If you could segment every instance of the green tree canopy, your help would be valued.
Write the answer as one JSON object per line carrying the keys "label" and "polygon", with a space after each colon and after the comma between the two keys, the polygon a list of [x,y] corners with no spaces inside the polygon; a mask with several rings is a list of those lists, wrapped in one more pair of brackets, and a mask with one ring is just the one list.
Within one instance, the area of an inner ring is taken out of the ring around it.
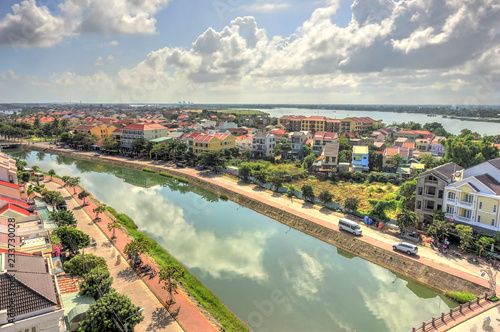
{"label": "green tree canopy", "polygon": [[457,225],[455,228],[458,233],[460,240],[460,248],[463,250],[467,250],[465,249],[470,248],[473,242],[473,231],[472,227],[464,225]]}
{"label": "green tree canopy", "polygon": [[85,273],[83,281],[79,285],[80,291],[80,295],[89,296],[97,299],[104,295],[113,290],[111,286],[113,282],[113,278],[111,277],[108,270],[97,267],[92,269],[89,273]]}
{"label": "green tree canopy", "polygon": [[321,202],[323,202],[323,204],[327,205],[331,203],[332,203],[333,196],[329,191],[325,190],[321,192],[318,197]]}
{"label": "green tree canopy", "polygon": [[221,151],[206,151],[201,153],[198,157],[198,165],[204,166],[207,167],[213,167],[215,172],[215,167],[224,167],[227,161],[224,155]]}
{"label": "green tree canopy", "polygon": [[360,201],[358,198],[354,197],[347,197],[345,200],[344,204],[344,208],[352,212],[357,211]]}
{"label": "green tree canopy", "polygon": [[79,249],[86,247],[90,244],[90,237],[85,233],[75,228],[68,226],[61,226],[57,228],[52,232],[61,240],[61,245],[63,246],[63,250],[69,250],[75,253]]}
{"label": "green tree canopy", "polygon": [[311,185],[304,184],[301,188],[302,196],[305,200],[312,201],[313,201],[315,197],[313,189]]}
{"label": "green tree canopy", "polygon": [[[103,257],[99,256],[90,253],[84,255],[84,260],[82,254],[79,254],[70,259],[70,260],[63,263],[63,268],[65,272],[73,275],[77,275],[82,276],[86,274],[90,271],[96,268],[107,270],[107,265],[106,261]],[[85,269],[84,266],[84,261],[85,263]]]}
{"label": "green tree canopy", "polygon": [[74,216],[72,211],[67,210],[63,210],[63,211],[54,212],[50,212],[50,217],[55,220],[62,226],[74,225],[78,222],[77,221]]}
{"label": "green tree canopy", "polygon": [[239,176],[243,177],[244,180],[247,180],[249,176],[251,176],[252,171],[248,163],[242,163],[238,169],[238,172]]}
{"label": "green tree canopy", "polygon": [[128,297],[115,291],[110,291],[91,305],[89,309],[87,310],[85,319],[80,323],[79,332],[93,332],[97,331],[116,332],[121,332],[125,330],[124,324],[127,324],[127,328],[129,331],[133,331],[134,326],[141,322],[144,318],[140,312],[140,308],[132,303]]}

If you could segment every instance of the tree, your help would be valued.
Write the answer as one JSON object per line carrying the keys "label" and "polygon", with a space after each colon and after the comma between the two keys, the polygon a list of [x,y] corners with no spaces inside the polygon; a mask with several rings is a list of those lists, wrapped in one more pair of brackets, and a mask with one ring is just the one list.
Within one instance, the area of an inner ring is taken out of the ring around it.
{"label": "tree", "polygon": [[79,249],[82,249],[90,244],[90,237],[85,233],[75,228],[68,226],[61,226],[57,228],[52,232],[61,240],[61,245],[63,246],[63,250],[69,250],[74,253]]}
{"label": "tree", "polygon": [[301,155],[302,153],[302,158],[304,158],[310,155],[311,153],[312,155],[312,150],[311,146],[305,144],[302,146]]}
{"label": "tree", "polygon": [[62,226],[74,225],[78,222],[77,221],[74,216],[72,211],[67,211],[62,210],[64,211],[54,212],[50,212],[50,217],[58,222],[59,225]]}
{"label": "tree", "polygon": [[162,288],[168,291],[169,295],[169,300],[166,301],[167,305],[170,305],[176,302],[175,301],[173,295],[174,292],[177,293],[177,280],[184,276],[184,271],[178,266],[172,265],[168,265],[166,268],[162,268],[159,273],[159,283],[164,282]]}
{"label": "tree", "polygon": [[349,197],[345,199],[344,204],[344,208],[352,212],[357,211],[360,201],[358,198],[354,197]]}
{"label": "tree", "polygon": [[68,185],[71,180],[71,177],[69,176],[64,176],[60,179],[63,181],[64,185],[64,187]]}
{"label": "tree", "polygon": [[397,154],[390,156],[389,160],[394,166],[395,170],[397,170],[399,166],[402,162],[403,161],[403,157],[401,155]]}
{"label": "tree", "polygon": [[458,235],[460,239],[460,248],[465,251],[466,249],[470,247],[473,241],[473,231],[472,227],[464,225],[457,225],[455,228],[458,233]]}
{"label": "tree", "polygon": [[76,132],[73,137],[72,140],[72,144],[78,147],[82,147],[86,149],[89,149],[91,145],[92,145],[99,140],[96,136],[89,133],[80,132]]}
{"label": "tree", "polygon": [[295,190],[296,190],[294,186],[290,186],[287,191],[286,194],[287,197],[291,199],[292,203],[293,202],[293,198],[295,195]]}
{"label": "tree", "polygon": [[85,296],[89,296],[97,299],[114,290],[111,286],[113,282],[113,279],[107,269],[97,268],[92,269],[89,273],[85,273],[83,281],[79,285],[80,290],[79,294]]}
{"label": "tree", "polygon": [[434,162],[434,157],[429,153],[425,153],[421,155],[421,160],[420,158],[421,163],[425,164],[426,169],[427,168],[431,168],[431,167]]}
{"label": "tree", "polygon": [[16,160],[16,164],[15,164],[18,171],[24,171],[24,169],[27,165],[27,162],[23,160],[17,159]]}
{"label": "tree", "polygon": [[124,252],[126,255],[131,256],[136,260],[139,258],[139,255],[146,252],[146,248],[145,246],[144,239],[141,237],[137,238],[139,239],[135,239],[125,245]]}
{"label": "tree", "polygon": [[321,192],[318,197],[321,202],[323,202],[324,205],[327,205],[332,203],[333,195],[329,192],[326,190],[325,190]]}
{"label": "tree", "polygon": [[264,170],[257,170],[259,171],[254,171],[253,177],[257,180],[257,182],[261,184],[262,185],[266,183],[267,182],[267,178],[268,176],[266,171]]}
{"label": "tree", "polygon": [[285,159],[287,155],[291,152],[291,144],[286,142],[282,142],[278,144],[273,148],[273,152],[275,156],[279,156],[283,159]]}
{"label": "tree", "polygon": [[401,200],[401,204],[402,208],[401,212],[397,214],[397,224],[400,228],[400,232],[402,233],[404,228],[407,227],[414,226],[418,220],[418,215],[414,212],[406,209],[406,200],[407,199],[403,198]]}
{"label": "tree", "polygon": [[314,192],[312,186],[304,184],[301,188],[302,195],[304,199],[309,201],[313,201],[315,197]]}
{"label": "tree", "polygon": [[139,139],[134,139],[131,143],[131,149],[134,153],[138,154],[142,153],[145,148],[147,143],[145,139],[143,138],[137,138]]}
{"label": "tree", "polygon": [[398,199],[402,197],[406,198],[406,209],[413,211],[415,210],[415,200],[416,196],[417,180],[415,179],[413,180],[404,182],[400,187],[397,192]]}
{"label": "tree", "polygon": [[60,142],[64,143],[65,144],[71,144],[72,142],[72,137],[70,133],[66,132],[65,132],[60,135]]}
{"label": "tree", "polygon": [[90,196],[90,193],[85,190],[82,190],[78,195],[78,199],[79,199],[83,200],[83,204],[84,206],[87,205],[86,200],[87,197]]}
{"label": "tree", "polygon": [[274,189],[277,193],[278,190],[285,181],[285,176],[289,174],[288,173],[287,171],[279,170],[273,170],[270,175],[269,178],[270,183],[271,183],[274,188]]}
{"label": "tree", "polygon": [[485,236],[483,236],[478,240],[477,244],[480,248],[479,255],[480,257],[482,253],[484,251],[489,251],[491,247],[491,245],[495,243],[495,241],[493,238]]}
{"label": "tree", "polygon": [[441,240],[448,236],[450,231],[451,232],[454,228],[456,226],[452,223],[446,222],[445,220],[435,219],[432,225],[428,228],[427,233],[434,236],[436,239]]}
{"label": "tree", "polygon": [[80,178],[78,177],[72,177],[68,180],[67,184],[68,186],[73,188],[74,190],[74,194],[76,194],[76,188],[79,184],[80,182]]}
{"label": "tree", "polygon": [[66,273],[74,275],[82,276],[86,275],[90,271],[96,268],[103,270],[108,270],[107,264],[105,258],[90,253],[83,256],[83,254],[79,254],[70,259],[71,260],[63,262],[63,268]]}
{"label": "tree", "polygon": [[53,169],[50,169],[48,172],[48,174],[52,177],[50,178],[51,182],[53,180],[53,176],[57,174],[56,173]]}
{"label": "tree", "polygon": [[106,206],[104,205],[100,205],[93,209],[93,212],[97,213],[96,214],[95,219],[98,219],[99,215],[99,213],[104,213],[106,210]]}
{"label": "tree", "polygon": [[42,197],[46,203],[52,205],[53,209],[55,210],[57,206],[64,202],[64,198],[60,192],[54,191],[50,191],[45,188],[41,191],[41,193]]}
{"label": "tree", "polygon": [[316,159],[317,158],[315,154],[309,154],[308,156],[304,158],[303,167],[305,169],[309,169],[315,161]]}
{"label": "tree", "polygon": [[111,239],[115,239],[116,238],[115,234],[115,230],[120,227],[120,223],[115,220],[112,220],[107,226],[108,230],[111,231],[112,229],[112,235]]}
{"label": "tree", "polygon": [[216,167],[224,167],[227,161],[223,155],[224,154],[220,151],[205,151],[207,152],[202,152],[198,157],[198,165],[201,165],[207,167],[211,167],[215,170]]}
{"label": "tree", "polygon": [[91,305],[89,309],[87,310],[85,319],[80,323],[79,332],[92,332],[96,331],[119,332],[128,330],[133,331],[133,328],[144,319],[138,306],[134,305],[128,297],[115,291],[110,291]]}
{"label": "tree", "polygon": [[250,176],[252,171],[248,164],[246,163],[242,163],[244,164],[241,164],[238,170],[238,172],[239,176],[243,177],[244,180],[247,180],[249,176]]}

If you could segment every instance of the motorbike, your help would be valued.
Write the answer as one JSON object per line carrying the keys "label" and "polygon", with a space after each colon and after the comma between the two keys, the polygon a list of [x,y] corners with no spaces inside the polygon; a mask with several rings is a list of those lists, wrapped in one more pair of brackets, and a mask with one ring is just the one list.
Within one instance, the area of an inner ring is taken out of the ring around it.
{"label": "motorbike", "polygon": [[469,263],[474,264],[479,264],[479,260],[475,257],[468,257],[467,260]]}

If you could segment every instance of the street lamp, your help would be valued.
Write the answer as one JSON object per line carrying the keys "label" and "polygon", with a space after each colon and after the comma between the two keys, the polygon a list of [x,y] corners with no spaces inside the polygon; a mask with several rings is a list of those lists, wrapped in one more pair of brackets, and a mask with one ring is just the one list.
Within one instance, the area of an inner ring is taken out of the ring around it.
{"label": "street lamp", "polygon": [[129,331],[128,330],[127,324],[127,320],[141,313],[145,308],[140,308],[136,313],[130,316],[124,320],[124,326],[125,332]]}

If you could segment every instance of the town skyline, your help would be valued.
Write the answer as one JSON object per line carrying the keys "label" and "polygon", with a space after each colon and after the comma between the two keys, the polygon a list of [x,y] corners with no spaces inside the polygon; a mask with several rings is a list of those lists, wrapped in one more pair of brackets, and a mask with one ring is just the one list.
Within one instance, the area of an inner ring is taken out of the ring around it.
{"label": "town skyline", "polygon": [[115,0],[104,5],[97,1],[60,1],[10,0],[0,3],[0,48],[3,54],[0,66],[0,103],[64,103],[68,102],[125,104],[160,103],[174,103],[185,100],[196,103],[253,104],[360,104],[491,105],[500,104],[500,76],[499,65],[500,31],[496,23],[500,17],[500,6],[489,0],[466,3],[450,0],[442,2],[421,0],[401,1],[359,1],[339,0],[314,2],[282,1],[202,1],[154,0],[137,3]]}

